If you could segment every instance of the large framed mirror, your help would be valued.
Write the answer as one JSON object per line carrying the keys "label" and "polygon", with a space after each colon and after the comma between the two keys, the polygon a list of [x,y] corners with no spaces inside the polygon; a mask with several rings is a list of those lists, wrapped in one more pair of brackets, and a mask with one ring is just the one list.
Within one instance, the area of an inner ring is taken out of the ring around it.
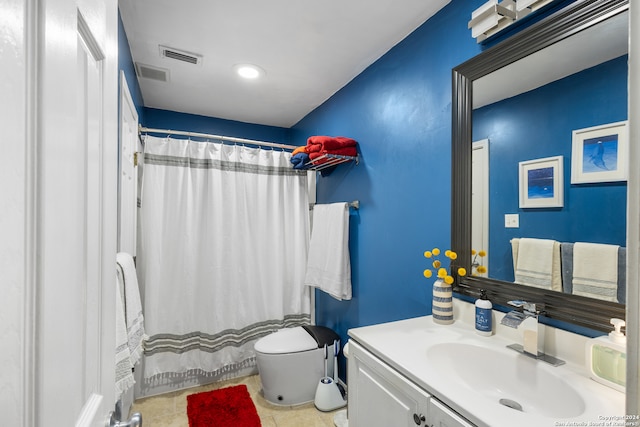
{"label": "large framed mirror", "polygon": [[[610,317],[624,318],[624,256],[626,233],[626,182],[622,179],[584,184],[571,182],[571,170],[576,168],[575,138],[608,125],[623,125],[627,119],[628,0],[582,0],[573,3],[490,48],[452,70],[452,246],[459,256],[460,263],[472,272],[472,250],[485,250],[488,256],[482,260],[488,270],[486,274],[457,277],[455,290],[461,295],[475,299],[483,288],[495,305],[506,307],[509,300],[520,299],[544,303],[547,319],[603,332],[611,330]],[[620,261],[615,281],[621,283],[613,296],[601,297],[577,292],[571,285],[571,275],[576,269],[583,272],[584,249],[595,245],[606,248],[617,247]],[[550,247],[559,264],[554,266],[554,285],[529,283],[517,276],[518,244],[545,244],[556,243]],[[539,206],[522,205],[523,181],[527,167],[537,170],[538,166],[560,180],[561,204]],[[626,159],[621,151],[617,159],[622,164]]]}

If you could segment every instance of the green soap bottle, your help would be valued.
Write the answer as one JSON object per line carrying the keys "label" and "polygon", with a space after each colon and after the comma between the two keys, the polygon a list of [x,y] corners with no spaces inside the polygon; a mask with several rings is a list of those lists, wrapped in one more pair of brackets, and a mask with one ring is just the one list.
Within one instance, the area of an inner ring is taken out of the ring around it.
{"label": "green soap bottle", "polygon": [[587,342],[586,349],[586,356],[587,366],[590,372],[590,377],[596,381],[622,392],[625,392],[626,382],[626,336],[621,332],[621,328],[625,325],[625,320],[613,318],[610,322],[615,328],[608,336],[603,336],[592,339]]}

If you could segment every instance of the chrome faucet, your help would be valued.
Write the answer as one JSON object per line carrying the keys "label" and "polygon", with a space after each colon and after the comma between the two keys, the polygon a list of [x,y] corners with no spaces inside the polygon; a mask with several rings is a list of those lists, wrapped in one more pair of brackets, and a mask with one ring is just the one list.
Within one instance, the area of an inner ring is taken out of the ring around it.
{"label": "chrome faucet", "polygon": [[509,301],[509,304],[518,308],[508,313],[502,319],[501,324],[514,328],[523,330],[523,344],[512,344],[507,347],[538,360],[542,360],[555,366],[563,365],[565,362],[545,353],[544,345],[545,341],[544,336],[545,326],[539,322],[539,317],[544,315],[544,304],[521,301]]}

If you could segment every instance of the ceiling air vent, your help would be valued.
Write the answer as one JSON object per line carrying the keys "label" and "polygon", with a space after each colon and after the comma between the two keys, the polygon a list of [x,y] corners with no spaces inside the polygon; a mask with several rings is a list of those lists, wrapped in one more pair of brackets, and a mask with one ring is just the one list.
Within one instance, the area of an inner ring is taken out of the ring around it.
{"label": "ceiling air vent", "polygon": [[135,63],[136,72],[139,77],[144,78],[165,82],[168,82],[169,78],[169,70],[144,64],[139,63]]}
{"label": "ceiling air vent", "polygon": [[202,56],[197,54],[192,53],[176,49],[165,46],[159,45],[161,57],[169,58],[196,65],[201,65],[202,61]]}

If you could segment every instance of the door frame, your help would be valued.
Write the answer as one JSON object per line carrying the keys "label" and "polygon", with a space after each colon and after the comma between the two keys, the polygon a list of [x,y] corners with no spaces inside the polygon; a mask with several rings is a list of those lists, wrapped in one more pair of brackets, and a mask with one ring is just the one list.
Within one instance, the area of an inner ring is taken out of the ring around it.
{"label": "door frame", "polygon": [[[136,255],[138,180],[137,156],[139,151],[138,122],[138,114],[133,101],[124,71],[120,70],[119,77],[120,86],[119,103],[119,143],[118,192],[118,251],[124,251],[135,257]],[[123,170],[125,161],[130,161],[132,165],[132,183],[123,182]],[[122,199],[130,195],[129,203]],[[131,208],[131,212],[126,212],[125,207]],[[130,232],[123,235],[123,228]],[[133,128],[133,133],[129,132]],[[130,187],[125,190],[125,186]],[[126,155],[127,159],[122,158]]]}
{"label": "door frame", "polygon": [[[481,247],[473,248],[473,236],[472,239],[472,249],[479,250],[489,251],[489,228],[490,224],[489,217],[490,210],[489,195],[489,168],[490,164],[489,159],[489,138],[472,142],[472,164],[477,164],[474,160],[476,152],[482,152],[481,165],[483,168],[482,176],[480,178],[482,189],[484,196],[480,208],[481,215],[478,214],[477,206],[472,206],[473,218],[481,217],[482,228],[480,240],[481,240]],[[488,257],[482,260],[482,264],[487,268],[487,273],[477,275],[488,276],[489,262]],[[475,234],[472,226],[472,236],[476,235]],[[473,191],[473,184],[477,183],[474,181],[472,184],[472,193]]]}

